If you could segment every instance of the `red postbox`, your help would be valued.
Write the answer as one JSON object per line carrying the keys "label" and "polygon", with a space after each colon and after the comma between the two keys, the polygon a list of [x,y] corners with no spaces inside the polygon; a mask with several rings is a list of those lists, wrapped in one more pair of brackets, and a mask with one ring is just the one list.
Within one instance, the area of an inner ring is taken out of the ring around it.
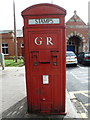
{"label": "red postbox", "polygon": [[28,107],[28,111],[31,113],[37,113],[56,114],[65,114],[66,92],[66,50],[65,31],[65,17],[66,13],[65,9],[53,4],[39,4],[31,6],[23,11],[22,10],[22,15],[24,19],[24,38],[25,56],[25,60],[26,76],[27,96]]}

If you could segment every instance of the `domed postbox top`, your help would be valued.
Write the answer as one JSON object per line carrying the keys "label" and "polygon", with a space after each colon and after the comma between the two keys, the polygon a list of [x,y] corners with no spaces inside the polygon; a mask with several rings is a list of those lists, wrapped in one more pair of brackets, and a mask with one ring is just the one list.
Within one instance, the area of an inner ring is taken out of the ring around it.
{"label": "domed postbox top", "polygon": [[35,15],[33,16],[38,15],[66,15],[66,10],[63,8],[57,5],[47,3],[43,4],[45,3],[41,4],[37,4],[29,7],[22,11],[22,16],[30,16]]}

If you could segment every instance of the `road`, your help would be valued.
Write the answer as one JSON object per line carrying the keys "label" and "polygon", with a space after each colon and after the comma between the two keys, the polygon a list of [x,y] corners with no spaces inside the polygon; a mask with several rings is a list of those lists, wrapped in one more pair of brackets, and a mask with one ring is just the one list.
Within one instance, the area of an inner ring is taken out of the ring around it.
{"label": "road", "polygon": [[89,89],[90,83],[90,66],[88,66],[78,65],[77,67],[71,66],[69,66],[65,69],[67,69],[66,73],[67,85],[67,89],[71,97],[71,99],[75,106],[79,109],[80,109],[80,105],[81,105],[81,109],[83,108],[82,107],[85,109],[82,111],[83,110],[80,111],[83,113],[85,112],[83,112],[84,110],[86,113],[90,112],[90,87]]}

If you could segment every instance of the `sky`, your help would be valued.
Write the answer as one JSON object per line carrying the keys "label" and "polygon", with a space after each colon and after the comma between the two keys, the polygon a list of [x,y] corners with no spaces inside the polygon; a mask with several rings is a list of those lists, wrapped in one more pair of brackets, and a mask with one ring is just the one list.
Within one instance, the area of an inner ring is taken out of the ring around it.
{"label": "sky", "polygon": [[[67,13],[67,15],[65,17],[65,22],[66,22],[73,16],[74,12],[75,9],[77,12],[77,14],[87,25],[88,21],[88,3],[90,0],[14,0],[15,1],[15,5],[16,21],[16,29],[22,29],[23,25],[23,19],[21,15],[21,12],[28,7],[35,4],[42,3],[51,3],[53,1],[53,4],[55,4],[66,9]],[[14,29],[13,25],[14,27],[13,10],[13,0],[4,0],[0,0],[0,30],[12,30]]]}

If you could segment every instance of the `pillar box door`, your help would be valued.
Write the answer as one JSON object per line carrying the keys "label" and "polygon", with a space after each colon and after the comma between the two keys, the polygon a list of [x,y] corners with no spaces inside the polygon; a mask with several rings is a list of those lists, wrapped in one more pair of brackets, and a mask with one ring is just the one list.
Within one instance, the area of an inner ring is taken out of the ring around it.
{"label": "pillar box door", "polygon": [[64,21],[66,13],[65,9],[53,4],[39,4],[31,6],[23,11],[22,10],[22,14],[24,21],[24,41],[25,59],[26,77],[27,97],[28,106],[28,110],[30,113],[53,114],[65,114],[66,91],[66,52],[65,29],[65,25]]}

